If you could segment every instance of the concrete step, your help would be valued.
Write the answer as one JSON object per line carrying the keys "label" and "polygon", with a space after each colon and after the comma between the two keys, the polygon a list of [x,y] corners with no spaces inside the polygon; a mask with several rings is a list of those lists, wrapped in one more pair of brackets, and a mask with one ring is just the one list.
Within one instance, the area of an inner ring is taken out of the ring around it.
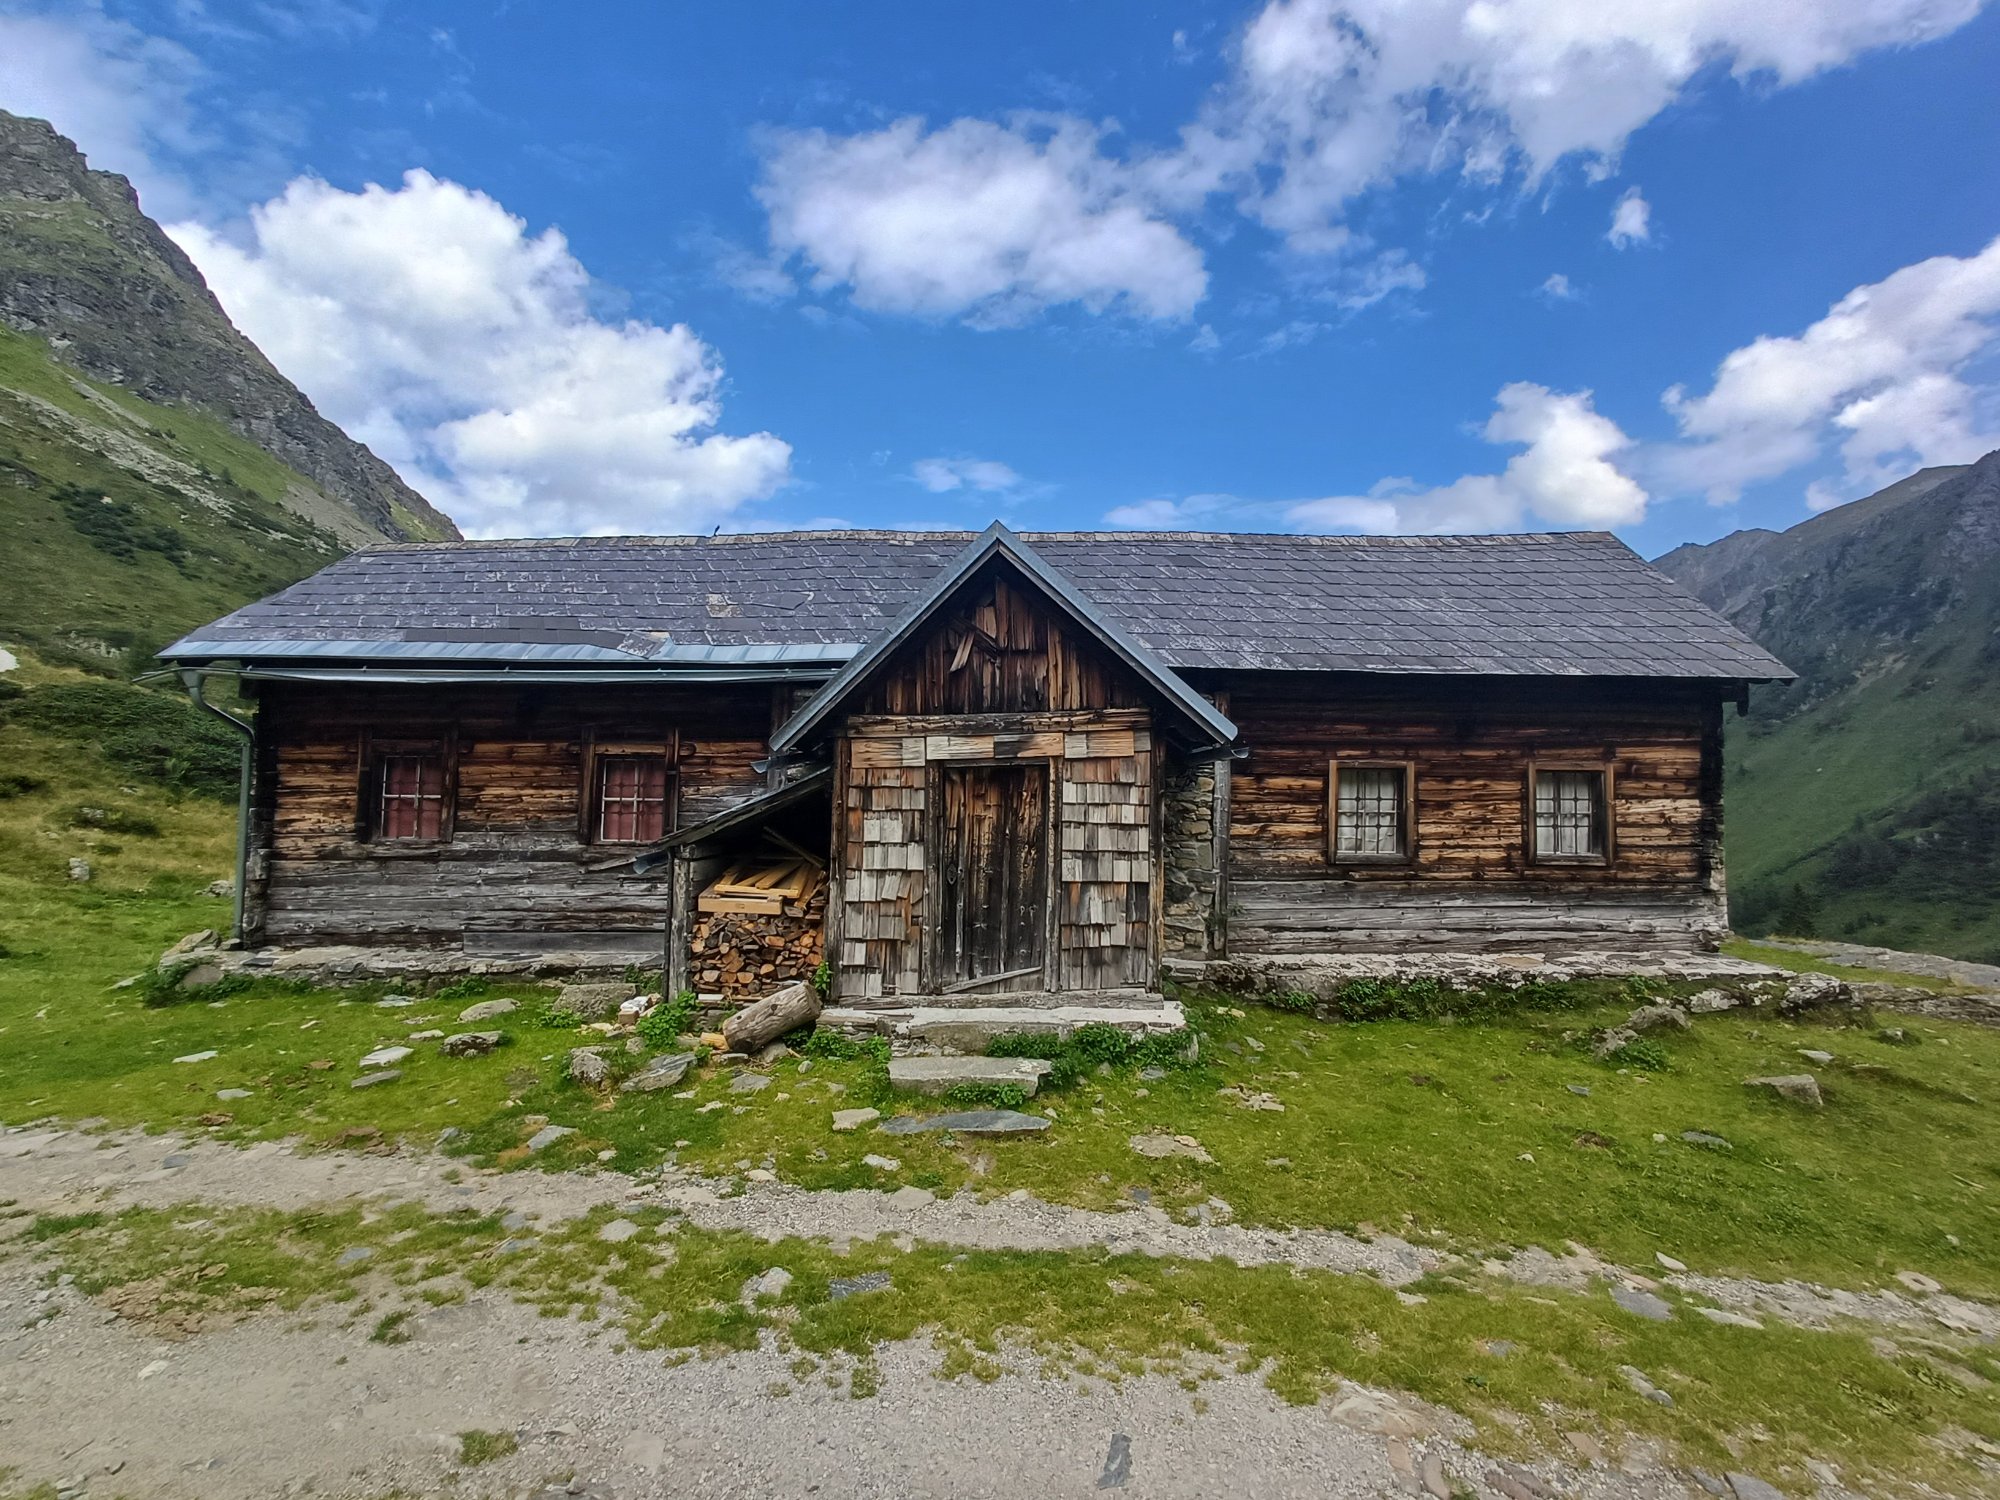
{"label": "concrete step", "polygon": [[1186,1019],[1180,1003],[1155,997],[1145,1008],[1078,1004],[1049,1007],[965,1007],[929,1004],[894,1009],[835,1006],[822,1011],[820,1024],[850,1035],[880,1035],[891,1039],[920,1042],[962,1053],[981,1053],[995,1036],[1016,1033],[1069,1035],[1079,1027],[1092,1024],[1109,1025],[1138,1036],[1176,1033],[1186,1029]]}
{"label": "concrete step", "polygon": [[1051,1063],[1038,1059],[991,1058],[980,1056],[920,1056],[891,1059],[888,1077],[893,1088],[929,1095],[943,1094],[960,1085],[1019,1085],[1030,1098],[1037,1092],[1041,1079],[1053,1068]]}

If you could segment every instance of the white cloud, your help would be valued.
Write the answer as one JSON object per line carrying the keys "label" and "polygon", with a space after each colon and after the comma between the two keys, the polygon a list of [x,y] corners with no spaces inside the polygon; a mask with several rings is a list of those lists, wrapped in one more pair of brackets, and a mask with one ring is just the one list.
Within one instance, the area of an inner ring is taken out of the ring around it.
{"label": "white cloud", "polygon": [[1649,242],[1651,238],[1650,216],[1651,208],[1637,186],[1628,189],[1615,203],[1606,239],[1616,248],[1623,249]]}
{"label": "white cloud", "polygon": [[758,197],[769,214],[771,243],[781,257],[803,256],[818,290],[846,287],[862,307],[934,317],[968,316],[989,327],[1015,323],[1051,306],[1074,303],[1096,312],[1114,308],[1147,319],[1180,319],[1192,311],[1206,291],[1201,254],[1137,192],[1124,166],[1103,154],[1098,128],[1073,118],[1037,116],[1002,125],[964,118],[933,131],[916,119],[902,119],[879,131],[841,138],[818,130],[770,133]]}
{"label": "white cloud", "polygon": [[1115,528],[1147,530],[1179,530],[1200,529],[1204,523],[1240,521],[1244,512],[1260,509],[1228,494],[1198,494],[1179,498],[1155,498],[1114,507],[1103,516],[1104,523]]}
{"label": "white cloud", "polygon": [[94,167],[124,174],[135,183],[150,214],[172,217],[190,211],[194,196],[173,163],[207,144],[194,122],[189,97],[202,78],[202,67],[187,49],[106,16],[93,5],[57,13],[34,9],[0,11],[0,106],[18,115],[46,119],[85,150]]}
{"label": "white cloud", "polygon": [[1823,503],[1864,491],[1920,465],[1966,462],[2000,444],[2000,387],[1974,378],[1975,362],[2000,350],[2000,237],[1971,257],[1938,256],[1900,269],[1878,282],[1853,289],[1800,335],[1759,338],[1724,357],[1708,393],[1694,397],[1675,386],[1664,401],[1678,421],[1682,440],[1649,456],[1665,487],[1706,492],[1712,500],[1731,501],[1746,487],[1819,458],[1829,443],[1837,444],[1845,473],[1842,485],[1818,493]]}
{"label": "white cloud", "polygon": [[1577,300],[1582,294],[1566,274],[1559,272],[1550,274],[1537,290],[1537,294],[1551,302]]}
{"label": "white cloud", "polygon": [[1021,483],[1021,476],[1009,466],[1001,462],[971,458],[927,458],[916,462],[912,468],[912,478],[930,493],[945,493],[968,489],[984,493],[994,493],[1013,489]]}
{"label": "white cloud", "polygon": [[601,321],[588,306],[589,277],[556,229],[535,234],[486,195],[413,170],[394,191],[373,185],[353,194],[304,178],[253,211],[242,244],[192,222],[168,230],[194,259],[239,327],[336,422],[368,444],[476,536],[690,530],[719,523],[787,481],[790,448],[768,432],[742,437],[717,434],[723,373],[715,353],[685,326]]}
{"label": "white cloud", "polygon": [[1632,445],[1617,425],[1594,410],[1590,391],[1562,393],[1519,381],[1502,388],[1482,435],[1491,443],[1525,446],[1498,474],[1468,475],[1441,487],[1420,489],[1403,479],[1383,481],[1365,495],[1328,497],[1296,504],[1286,512],[1289,523],[1303,531],[1357,531],[1375,534],[1444,534],[1517,529],[1532,519],[1562,528],[1597,528],[1631,525],[1645,519],[1648,494],[1612,461]]}
{"label": "white cloud", "polygon": [[[1404,176],[1454,173],[1474,183],[1536,182],[1565,158],[1580,157],[1594,178],[1610,174],[1629,137],[1673,102],[1698,74],[1721,67],[1737,78],[1790,85],[1874,50],[1942,37],[1975,16],[1982,0],[1680,0],[1658,4],[1579,0],[1268,0],[1239,34],[1229,74],[1170,146],[1108,151],[1103,128],[1070,116],[1018,116],[1003,123],[963,117],[932,130],[914,119],[844,138],[821,131],[771,133],[761,194],[776,251],[803,260],[819,288],[846,287],[863,307],[993,325],[1015,323],[1060,303],[1154,319],[1186,317],[1206,290],[1203,256],[1180,229],[1220,195],[1304,256],[1351,254],[1345,216],[1351,202]],[[1645,239],[1645,200],[1622,200],[1614,244]]]}

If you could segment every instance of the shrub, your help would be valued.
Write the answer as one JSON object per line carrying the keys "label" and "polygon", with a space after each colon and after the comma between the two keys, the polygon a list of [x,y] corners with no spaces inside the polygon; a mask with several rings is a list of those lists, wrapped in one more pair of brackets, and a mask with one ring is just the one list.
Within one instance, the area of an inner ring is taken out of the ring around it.
{"label": "shrub", "polygon": [[1028,1102],[1028,1093],[1020,1083],[963,1083],[952,1086],[942,1096],[946,1102],[960,1108],[1019,1109]]}
{"label": "shrub", "polygon": [[41,791],[46,788],[47,782],[41,778],[23,773],[0,774],[0,801]]}
{"label": "shrub", "polygon": [[1095,1023],[1079,1027],[1066,1038],[1053,1033],[1006,1033],[990,1040],[985,1055],[996,1057],[1041,1059],[1053,1065],[1042,1086],[1049,1089],[1067,1088],[1100,1065],[1120,1066],[1129,1065],[1186,1068],[1193,1066],[1188,1056],[1190,1038],[1184,1032],[1138,1037],[1110,1025]]}
{"label": "shrub", "polygon": [[1616,1066],[1632,1067],[1647,1071],[1666,1071],[1669,1066],[1668,1054],[1660,1043],[1650,1038],[1640,1037],[1627,1043],[1609,1055],[1607,1061]]}
{"label": "shrub", "polygon": [[465,1000],[475,1000],[486,995],[491,989],[490,981],[483,977],[467,976],[446,983],[435,991],[434,998],[442,1002]]}
{"label": "shrub", "polygon": [[91,746],[122,773],[217,799],[236,795],[241,741],[236,732],[177,695],[114,682],[53,683],[32,689],[4,709],[10,722],[73,743]]}
{"label": "shrub", "polygon": [[876,1036],[852,1038],[827,1028],[819,1028],[812,1032],[797,1049],[805,1056],[824,1061],[867,1061],[876,1063],[885,1069],[892,1053],[887,1038]]}
{"label": "shrub", "polygon": [[190,960],[148,970],[140,979],[136,989],[142,1004],[150,1009],[217,1000],[242,992],[252,982],[244,975],[227,975],[214,983],[190,989],[181,987],[185,977],[199,965],[200,960]]}
{"label": "shrub", "polygon": [[107,832],[147,838],[157,838],[162,834],[158,822],[149,816],[120,809],[106,809],[84,806],[77,808],[70,821],[70,826],[78,828],[91,828]]}
{"label": "shrub", "polygon": [[537,1028],[547,1030],[573,1030],[581,1028],[583,1017],[574,1010],[557,1005],[545,1004],[533,1013],[530,1024]]}

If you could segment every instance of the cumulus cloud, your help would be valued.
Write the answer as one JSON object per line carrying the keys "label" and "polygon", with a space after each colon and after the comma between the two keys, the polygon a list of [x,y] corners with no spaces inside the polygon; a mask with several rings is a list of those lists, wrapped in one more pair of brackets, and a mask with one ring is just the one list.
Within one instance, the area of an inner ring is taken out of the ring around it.
{"label": "cumulus cloud", "polygon": [[1016,323],[1046,308],[1071,302],[1096,312],[1116,308],[1150,319],[1183,319],[1205,294],[1207,278],[1199,251],[1140,194],[1122,165],[1103,153],[1099,129],[1074,118],[1037,116],[1002,124],[964,118],[932,131],[916,119],[902,119],[879,131],[842,137],[815,130],[770,133],[758,195],[769,216],[771,243],[781,257],[803,256],[820,291],[844,286],[861,307],[936,317],[967,315],[988,326]]}
{"label": "cumulus cloud", "polygon": [[1651,238],[1650,216],[1652,208],[1636,186],[1627,190],[1615,203],[1606,239],[1616,248],[1625,249],[1648,242]]}
{"label": "cumulus cloud", "polygon": [[372,447],[475,536],[691,530],[719,523],[787,481],[791,449],[768,432],[739,437],[717,433],[723,372],[715,352],[685,326],[603,321],[589,309],[589,276],[553,227],[537,234],[486,195],[414,170],[394,189],[372,185],[354,194],[305,178],[251,212],[247,236],[239,242],[193,222],[170,226],[241,329],[335,421]]}
{"label": "cumulus cloud", "polygon": [[997,461],[972,458],[927,458],[916,462],[912,468],[912,478],[931,494],[968,490],[984,493],[1002,492],[1016,488],[1021,482],[1021,476],[1009,466]]}
{"label": "cumulus cloud", "polygon": [[1559,272],[1550,274],[1537,290],[1537,294],[1549,302],[1570,301],[1578,299],[1582,294],[1566,274]]}
{"label": "cumulus cloud", "polygon": [[1482,435],[1491,443],[1524,447],[1498,474],[1467,475],[1443,486],[1423,490],[1405,479],[1385,480],[1363,495],[1325,497],[1293,505],[1285,515],[1290,524],[1303,531],[1384,534],[1446,534],[1516,529],[1533,521],[1561,528],[1602,528],[1635,524],[1644,519],[1649,495],[1613,461],[1633,445],[1616,423],[1595,411],[1590,391],[1563,393],[1521,381],[1502,388]]}
{"label": "cumulus cloud", "polygon": [[[955,120],[933,129],[913,119],[859,135],[779,131],[767,137],[762,197],[775,250],[805,263],[819,288],[847,287],[858,304],[882,310],[1007,325],[1061,303],[1155,319],[1186,317],[1207,285],[1201,253],[1183,231],[1218,195],[1302,255],[1339,257],[1353,251],[1345,214],[1353,201],[1404,176],[1454,173],[1474,183],[1537,182],[1565,158],[1581,158],[1594,176],[1610,173],[1630,136],[1672,103],[1699,73],[1721,67],[1736,77],[1788,86],[1878,48],[1916,44],[1945,35],[1976,15],[1981,0],[1678,0],[1671,5],[1586,4],[1573,0],[1268,0],[1237,37],[1229,73],[1172,142],[1114,150],[1103,128],[1069,115]],[[1611,239],[1625,246],[1646,239],[1646,203],[1636,192],[1620,201]]]}
{"label": "cumulus cloud", "polygon": [[1725,356],[1707,393],[1692,396],[1679,386],[1667,391],[1664,402],[1679,424],[1681,442],[1663,446],[1649,458],[1661,484],[1727,502],[1747,487],[1812,461],[1836,444],[1844,472],[1842,484],[1816,493],[1819,503],[1837,503],[1922,465],[1965,462],[2000,444],[2000,387],[1975,377],[1976,364],[2000,348],[2000,237],[1972,257],[1935,256],[1851,291],[1800,335],[1759,338]]}

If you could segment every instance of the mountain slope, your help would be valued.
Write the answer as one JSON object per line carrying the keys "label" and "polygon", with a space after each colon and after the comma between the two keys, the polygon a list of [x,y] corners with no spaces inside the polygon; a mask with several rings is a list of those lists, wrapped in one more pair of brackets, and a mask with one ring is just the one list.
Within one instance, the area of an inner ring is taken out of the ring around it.
{"label": "mountain slope", "polygon": [[63,361],[98,381],[121,387],[161,407],[198,407],[302,476],[305,484],[285,501],[306,521],[349,542],[456,537],[454,525],[399,479],[390,467],[327,420],[231,323],[190,260],[141,210],[134,190],[124,177],[90,170],[78,148],[44,122],[0,112],[0,324],[47,341]]}
{"label": "mountain slope", "polygon": [[1969,466],[1925,470],[1864,500],[1824,513],[1782,533],[1741,531],[1710,545],[1677,548],[1656,563],[1794,667],[1801,679],[1788,687],[1759,689],[1751,718],[1732,722],[1728,747],[1731,914],[1744,931],[1816,929],[1819,934],[1988,960],[2000,954],[2000,452]]}

